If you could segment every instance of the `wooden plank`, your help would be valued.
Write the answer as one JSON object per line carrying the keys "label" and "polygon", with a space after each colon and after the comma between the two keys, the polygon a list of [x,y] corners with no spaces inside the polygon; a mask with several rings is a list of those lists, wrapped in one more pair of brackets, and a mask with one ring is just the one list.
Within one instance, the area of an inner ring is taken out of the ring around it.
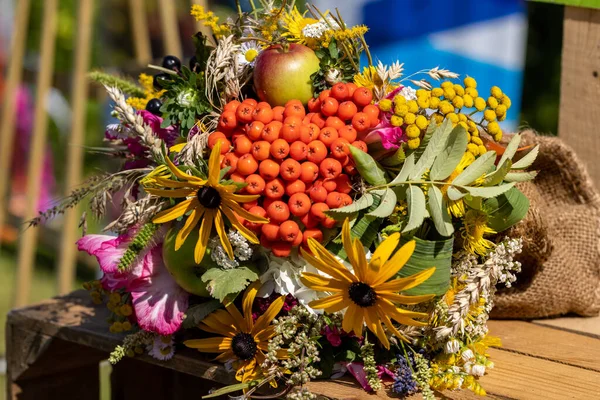
{"label": "wooden plank", "polygon": [[[89,68],[92,45],[91,41],[92,36],[94,0],[80,0],[77,18],[78,27],[73,76],[71,101],[72,107],[71,131],[69,143],[67,147],[67,166],[65,180],[66,196],[77,185],[81,183],[82,177],[84,136],[87,109],[88,89],[88,82],[86,75]],[[63,228],[57,274],[57,294],[66,294],[72,290],[75,276],[76,257],[78,252],[74,244],[77,237],[77,223],[79,216],[79,207],[74,207],[65,212],[63,223]]]}
{"label": "wooden plank", "polygon": [[596,133],[600,124],[600,114],[598,110],[597,100],[600,96],[600,10],[571,7],[565,7],[562,59],[559,128],[559,137],[574,148],[580,158],[585,164],[594,182],[600,188],[600,165],[597,161],[597,156],[600,152],[600,141]]}
{"label": "wooden plank", "polygon": [[556,329],[545,327],[522,321],[489,321],[490,334],[502,338],[502,349],[526,354],[534,357],[546,359],[569,365],[592,370],[600,372],[600,340]]}
{"label": "wooden plank", "polygon": [[160,0],[160,10],[161,30],[163,34],[165,55],[174,55],[181,59],[183,55],[179,31],[178,27],[179,27],[177,15],[176,3],[172,0]]}
{"label": "wooden plank", "polygon": [[[33,133],[28,162],[26,196],[27,201],[24,215],[25,219],[31,219],[37,215],[41,186],[41,180],[46,150],[46,140],[48,125],[46,106],[49,91],[51,86],[54,67],[55,43],[57,27],[58,0],[46,0],[44,4],[41,37],[41,47],[38,71]],[[23,232],[19,243],[18,260],[14,303],[17,307],[28,303],[31,281],[31,276],[35,253],[38,230],[34,229],[28,229]]]}
{"label": "wooden plank", "polygon": [[27,27],[29,18],[30,6],[30,0],[22,0],[17,2],[15,26],[13,33],[10,53],[8,58],[9,62],[7,69],[6,82],[4,88],[4,96],[2,104],[2,115],[0,121],[0,238],[2,238],[2,230],[4,225],[8,207],[7,194],[7,189],[10,184],[10,177],[12,157],[15,136],[16,106],[17,103],[16,98],[17,90],[21,82],[22,70],[22,66],[26,43]]}
{"label": "wooden plank", "polygon": [[544,319],[531,321],[535,324],[548,326],[585,335],[599,339],[600,339],[600,316],[588,318],[576,317],[567,317],[551,319]]}
{"label": "wooden plank", "polygon": [[133,42],[136,55],[136,59],[139,65],[145,67],[151,60],[152,56],[147,19],[146,9],[144,0],[129,0],[129,11],[131,20],[133,37]]}

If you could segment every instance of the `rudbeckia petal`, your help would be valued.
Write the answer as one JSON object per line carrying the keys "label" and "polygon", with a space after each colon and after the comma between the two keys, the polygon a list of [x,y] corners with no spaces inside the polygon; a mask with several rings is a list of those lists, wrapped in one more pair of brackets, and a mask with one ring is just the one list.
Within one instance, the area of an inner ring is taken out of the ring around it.
{"label": "rudbeckia petal", "polygon": [[197,183],[197,182],[201,182],[203,180],[201,178],[190,175],[182,171],[176,166],[175,166],[169,158],[170,157],[166,157],[166,162],[171,172],[179,179],[186,181],[191,181]]}
{"label": "rudbeckia petal", "polygon": [[225,307],[227,311],[233,319],[235,323],[237,330],[241,332],[248,333],[249,333],[248,325],[242,315],[232,302],[226,304]]}
{"label": "rudbeckia petal", "polygon": [[194,204],[192,201],[196,199],[188,199],[183,201],[171,208],[160,212],[154,217],[152,223],[159,224],[171,221],[178,218],[186,213],[192,209]]}
{"label": "rudbeckia petal", "polygon": [[252,333],[255,334],[265,329],[279,313],[284,304],[285,300],[285,296],[280,296],[279,298],[272,302],[268,309],[257,319],[252,329]]}
{"label": "rudbeckia petal", "polygon": [[377,309],[376,307],[371,307],[364,312],[366,324],[370,331],[374,333],[385,348],[388,349],[390,348],[390,344],[386,334],[382,326],[380,321],[378,320]]}
{"label": "rudbeckia petal", "polygon": [[[170,188],[190,188],[190,183],[188,182],[183,182],[177,181],[167,178],[156,177],[155,179],[154,177],[154,182],[159,186]],[[194,188],[195,191],[198,188]]]}
{"label": "rudbeckia petal", "polygon": [[318,269],[334,278],[350,283],[357,281],[357,278],[342,264],[334,257],[318,242],[313,238],[309,238],[307,243],[308,243],[309,248],[315,256],[302,249],[302,256],[310,263]]}
{"label": "rudbeckia petal", "polygon": [[399,242],[400,238],[400,233],[396,232],[391,235],[385,240],[379,244],[374,252],[369,264],[370,269],[374,272],[378,274],[381,268],[388,260],[393,252],[396,248]]}
{"label": "rudbeckia petal", "polygon": [[223,362],[223,363],[227,361],[232,360],[236,358],[232,350],[229,350],[221,354],[214,359],[216,361]]}
{"label": "rudbeckia petal", "polygon": [[233,249],[226,232],[222,214],[218,209],[215,214],[215,220],[214,218],[215,227],[221,243],[225,251],[231,260],[235,259],[234,258],[234,254]]}
{"label": "rudbeckia petal", "polygon": [[262,217],[252,214],[240,206],[235,202],[225,198],[224,203],[225,206],[230,208],[237,214],[241,217],[251,222],[258,223],[267,223],[270,221],[266,218]]}
{"label": "rudbeckia petal", "polygon": [[216,145],[213,148],[210,155],[208,163],[208,185],[213,186],[213,187],[218,185],[220,174],[220,162],[219,162],[221,151],[220,153],[221,145],[221,141],[217,141]]}
{"label": "rudbeckia petal", "polygon": [[344,296],[341,294],[337,294],[329,296],[322,299],[314,300],[309,303],[309,306],[316,309],[320,309],[327,308],[338,305],[340,303],[344,302]]}
{"label": "rudbeckia petal", "polygon": [[310,288],[314,290],[330,292],[339,292],[348,289],[348,284],[332,278],[331,279],[325,278],[319,275],[310,273],[303,273],[300,278],[303,284]]}
{"label": "rudbeckia petal", "polygon": [[342,322],[342,327],[347,333],[353,332],[357,336],[362,337],[363,317],[363,312],[362,308],[353,303],[347,308],[347,309]]}
{"label": "rudbeckia petal", "polygon": [[194,256],[196,264],[199,264],[202,260],[206,252],[206,249],[210,234],[211,233],[214,220],[215,212],[214,210],[206,209],[199,232],[199,237],[195,247]]}
{"label": "rudbeckia petal", "polygon": [[265,329],[257,333],[254,337],[256,341],[260,342],[264,342],[268,344],[268,341],[276,334],[275,330],[275,326],[271,325],[272,326],[269,326]]}
{"label": "rudbeckia petal", "polygon": [[259,195],[242,195],[231,193],[227,193],[227,192],[222,196],[227,199],[228,199],[237,203],[246,203],[257,199],[261,196]]}
{"label": "rudbeckia petal", "polygon": [[392,293],[378,293],[378,295],[391,301],[397,303],[408,305],[418,304],[426,301],[430,300],[436,296],[434,294],[424,295],[414,295],[416,296],[403,295]]}
{"label": "rudbeckia petal", "polygon": [[365,279],[365,270],[360,266],[358,255],[354,248],[355,243],[351,236],[350,224],[348,219],[346,219],[343,224],[342,231],[342,238],[343,246],[346,252],[348,259],[349,263],[352,265],[359,280],[364,281]]}
{"label": "rudbeckia petal", "polygon": [[202,352],[217,352],[226,351],[231,349],[231,339],[224,337],[217,337],[219,338],[196,339],[188,340],[184,341],[184,345],[190,348],[194,348]]}
{"label": "rudbeckia petal", "polygon": [[385,282],[397,274],[399,270],[403,267],[413,254],[416,244],[414,240],[408,242],[401,247],[392,257],[389,261],[384,264],[375,280],[372,284],[375,285]]}
{"label": "rudbeckia petal", "polygon": [[188,217],[183,227],[179,231],[176,237],[175,246],[175,251],[179,250],[191,232],[197,225],[205,211],[204,207],[198,206],[200,207],[195,208],[192,212]]}
{"label": "rudbeckia petal", "polygon": [[411,275],[407,277],[395,279],[378,285],[375,288],[376,291],[381,292],[385,291],[388,292],[399,292],[411,289],[419,285],[428,279],[435,271],[435,266],[426,270],[424,270],[416,274]]}
{"label": "rudbeckia petal", "polygon": [[257,280],[248,286],[243,296],[242,303],[242,307],[244,318],[248,325],[250,330],[252,330],[253,325],[252,310],[252,306],[254,302],[255,297],[261,284],[261,280]]}
{"label": "rudbeckia petal", "polygon": [[393,324],[389,317],[383,312],[381,308],[379,309],[378,310],[378,315],[380,319],[381,319],[388,329],[393,335],[402,340],[408,343],[409,343],[409,341]]}
{"label": "rudbeckia petal", "polygon": [[234,214],[232,210],[226,207],[222,207],[221,210],[225,215],[230,222],[233,227],[243,236],[252,243],[258,244],[259,241],[255,234],[241,223],[239,221]]}

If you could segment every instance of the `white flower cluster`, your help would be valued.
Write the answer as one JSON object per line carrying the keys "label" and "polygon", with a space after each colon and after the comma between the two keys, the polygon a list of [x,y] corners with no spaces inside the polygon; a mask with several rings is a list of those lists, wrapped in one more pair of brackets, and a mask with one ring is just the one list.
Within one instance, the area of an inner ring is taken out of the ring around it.
{"label": "white flower cluster", "polygon": [[[489,253],[483,264],[479,264],[476,256],[464,252],[452,266],[452,273],[458,280],[463,289],[455,295],[453,303],[449,306],[446,317],[448,322],[446,325],[435,328],[437,340],[441,340],[454,335],[467,333],[471,338],[484,336],[487,332],[487,321],[493,305],[493,296],[495,292],[495,286],[498,282],[502,282],[509,288],[516,279],[516,275],[521,269],[521,265],[518,261],[514,261],[514,256],[522,251],[522,239],[511,239],[507,238]],[[474,320],[471,314],[472,306],[478,305],[483,308],[482,312],[477,313]]]}
{"label": "white flower cluster", "polygon": [[410,100],[415,100],[417,99],[416,90],[413,88],[409,86],[405,86],[400,90],[399,94],[403,96],[407,101]]}
{"label": "white flower cluster", "polygon": [[315,23],[306,25],[302,30],[302,35],[308,38],[319,39],[325,32],[333,27],[334,30],[338,30],[340,27],[334,19],[328,16],[326,21],[322,19]]}
{"label": "white flower cluster", "polygon": [[154,358],[160,360],[168,360],[172,358],[174,354],[174,342],[171,335],[167,336],[155,335],[154,340],[152,344],[148,345],[148,354]]}
{"label": "white flower cluster", "polygon": [[208,246],[211,251],[211,258],[219,267],[226,269],[233,269],[239,267],[239,261],[247,261],[252,257],[253,251],[250,244],[238,231],[230,230],[227,236],[233,248],[235,257],[232,261],[225,251],[218,236],[213,237],[210,241]]}

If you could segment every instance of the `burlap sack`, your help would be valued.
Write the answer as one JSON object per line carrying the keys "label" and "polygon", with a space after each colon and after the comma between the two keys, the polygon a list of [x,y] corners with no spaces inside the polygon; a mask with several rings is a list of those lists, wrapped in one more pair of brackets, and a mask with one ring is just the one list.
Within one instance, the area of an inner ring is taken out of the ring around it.
{"label": "burlap sack", "polygon": [[518,258],[522,263],[522,272],[518,275],[516,284],[513,288],[498,292],[492,317],[499,318],[535,318],[574,313],[584,316],[595,316],[600,310],[600,197],[582,164],[573,151],[558,138],[537,136],[531,130],[523,133],[523,144],[540,144],[540,153],[532,168],[540,172],[535,181],[518,185],[530,200],[531,206],[526,218],[509,231],[509,235],[524,237],[523,253]]}

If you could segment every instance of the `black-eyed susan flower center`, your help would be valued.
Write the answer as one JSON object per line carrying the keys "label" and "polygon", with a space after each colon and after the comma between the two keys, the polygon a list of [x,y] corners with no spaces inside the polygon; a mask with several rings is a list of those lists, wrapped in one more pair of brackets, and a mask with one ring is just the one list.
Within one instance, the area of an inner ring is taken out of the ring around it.
{"label": "black-eyed susan flower center", "polygon": [[200,204],[206,208],[213,209],[218,207],[221,203],[221,197],[219,193],[215,188],[209,186],[205,186],[198,190],[197,196]]}
{"label": "black-eyed susan flower center", "polygon": [[251,334],[245,333],[238,333],[233,337],[231,347],[234,354],[241,360],[248,360],[254,357],[257,351],[257,347],[256,343],[254,339]]}
{"label": "black-eyed susan flower center", "polygon": [[361,307],[367,307],[372,306],[375,304],[377,297],[376,293],[370,285],[360,282],[355,282],[350,285],[348,291],[349,296],[352,301],[356,304]]}

